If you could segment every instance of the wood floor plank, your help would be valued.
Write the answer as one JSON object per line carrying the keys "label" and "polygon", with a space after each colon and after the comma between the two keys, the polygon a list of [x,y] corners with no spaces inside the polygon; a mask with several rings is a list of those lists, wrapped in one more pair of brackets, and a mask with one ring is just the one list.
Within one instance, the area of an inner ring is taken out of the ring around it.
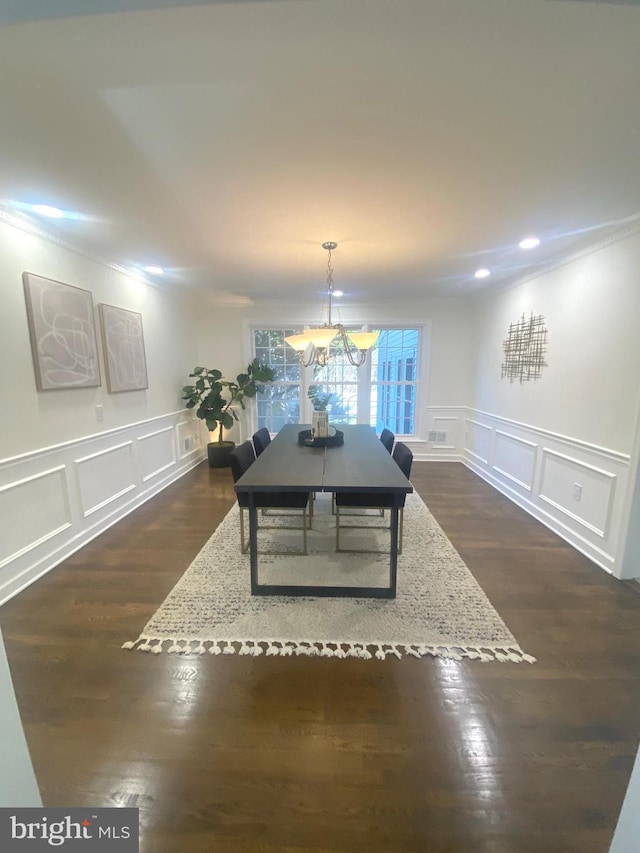
{"label": "wood floor plank", "polygon": [[156,853],[268,853],[351,853],[362,850],[403,853],[605,853],[609,846],[640,737],[640,595],[629,585],[616,581],[458,463],[413,463],[412,482],[524,649],[539,658],[535,665],[411,658],[363,661],[352,659],[152,656],[120,650],[123,641],[135,638],[232,505],[234,497],[230,471],[199,466],[2,607],[0,617],[19,704],[44,803],[51,806],[132,806],[140,809],[141,850]]}

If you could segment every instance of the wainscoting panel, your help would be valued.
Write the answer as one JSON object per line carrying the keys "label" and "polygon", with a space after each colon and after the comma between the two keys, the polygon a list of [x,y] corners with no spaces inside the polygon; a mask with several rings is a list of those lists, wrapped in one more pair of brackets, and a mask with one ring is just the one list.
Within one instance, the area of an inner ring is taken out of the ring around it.
{"label": "wainscoting panel", "polygon": [[19,556],[26,553],[37,545],[55,536],[71,526],[71,521],[64,466],[59,466],[53,469],[46,470],[0,487],[0,515],[3,531],[0,541],[0,568]]}
{"label": "wainscoting panel", "polygon": [[430,406],[423,412],[419,421],[423,422],[419,438],[401,438],[413,450],[415,461],[460,461],[463,445],[462,437],[466,412],[465,407],[459,406],[452,407],[438,406]]}
{"label": "wainscoting panel", "polygon": [[545,449],[543,456],[539,495],[542,500],[564,513],[602,538],[606,536],[614,500],[616,477],[613,473],[575,459],[564,454]]}
{"label": "wainscoting panel", "polygon": [[143,483],[156,476],[176,464],[175,443],[175,432],[172,427],[168,426],[138,438],[138,456]]}
{"label": "wainscoting panel", "polygon": [[466,449],[468,453],[480,463],[485,465],[489,465],[490,461],[492,441],[492,430],[490,426],[477,420],[468,417],[465,422],[466,428]]}
{"label": "wainscoting panel", "polygon": [[83,514],[86,517],[130,491],[136,487],[136,468],[132,450],[132,441],[103,450],[81,459],[74,460],[79,487],[80,498]]}
{"label": "wainscoting panel", "polygon": [[536,459],[538,447],[536,443],[525,440],[508,432],[496,429],[495,434],[493,463],[492,467],[496,472],[530,492],[533,487],[533,481],[536,465]]}
{"label": "wainscoting panel", "polygon": [[199,463],[205,458],[205,444],[198,420],[180,411],[0,461],[0,605]]}
{"label": "wainscoting panel", "polygon": [[470,408],[467,418],[466,441],[462,457],[464,463],[516,503],[606,570],[620,577],[625,513],[624,503],[630,471],[630,456],[619,452]]}

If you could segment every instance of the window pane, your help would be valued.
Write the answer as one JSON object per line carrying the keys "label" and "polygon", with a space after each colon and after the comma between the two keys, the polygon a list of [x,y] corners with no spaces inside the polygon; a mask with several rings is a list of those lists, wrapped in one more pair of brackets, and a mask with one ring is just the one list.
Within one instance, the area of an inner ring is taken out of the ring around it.
{"label": "window pane", "polygon": [[345,354],[341,341],[337,339],[332,345],[331,349],[332,355],[331,361],[325,366],[313,368],[313,382],[325,393],[331,393],[332,397],[327,407],[330,422],[353,424],[358,423],[358,368],[350,364]]}
{"label": "window pane", "polygon": [[299,386],[274,383],[266,387],[264,392],[257,397],[258,428],[267,427],[271,433],[276,433],[287,423],[300,423]]}
{"label": "window pane", "polygon": [[256,356],[274,370],[275,381],[266,385],[263,392],[256,394],[257,428],[267,427],[271,433],[276,433],[287,423],[296,423],[300,421],[300,392],[301,370],[296,354],[284,341],[284,337],[295,333],[295,330],[254,330],[254,345]]}
{"label": "window pane", "polygon": [[371,423],[379,433],[385,426],[398,434],[413,434],[415,430],[415,421],[419,333],[417,329],[383,330],[380,334],[377,347],[372,354]]}

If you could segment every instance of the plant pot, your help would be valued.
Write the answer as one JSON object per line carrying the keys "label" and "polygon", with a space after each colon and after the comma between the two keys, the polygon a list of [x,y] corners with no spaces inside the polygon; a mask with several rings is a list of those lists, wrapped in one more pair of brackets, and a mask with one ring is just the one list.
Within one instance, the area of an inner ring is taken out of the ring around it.
{"label": "plant pot", "polygon": [[326,410],[314,410],[312,413],[312,429],[311,431],[314,438],[323,437],[327,437],[329,434],[328,414]]}
{"label": "plant pot", "polygon": [[207,444],[207,448],[209,467],[216,468],[221,468],[230,467],[230,457],[231,453],[235,447],[235,442],[229,441],[223,441],[221,442],[212,442]]}

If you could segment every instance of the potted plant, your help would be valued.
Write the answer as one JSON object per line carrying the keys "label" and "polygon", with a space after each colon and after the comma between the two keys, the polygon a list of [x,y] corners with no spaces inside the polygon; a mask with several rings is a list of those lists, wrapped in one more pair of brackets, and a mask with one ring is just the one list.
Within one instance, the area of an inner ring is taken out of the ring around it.
{"label": "potted plant", "polygon": [[232,406],[239,405],[245,410],[245,399],[255,397],[258,392],[263,390],[263,383],[274,381],[274,374],[271,368],[254,359],[248,366],[246,372],[238,375],[235,380],[225,380],[220,370],[203,367],[195,367],[189,377],[196,380],[193,385],[184,386],[182,399],[186,401],[186,409],[196,408],[196,416],[205,421],[208,430],[213,433],[217,430],[217,439],[207,444],[208,459],[210,467],[228,467],[230,463],[230,455],[235,445],[234,441],[223,441],[223,428],[230,429],[239,418]]}

